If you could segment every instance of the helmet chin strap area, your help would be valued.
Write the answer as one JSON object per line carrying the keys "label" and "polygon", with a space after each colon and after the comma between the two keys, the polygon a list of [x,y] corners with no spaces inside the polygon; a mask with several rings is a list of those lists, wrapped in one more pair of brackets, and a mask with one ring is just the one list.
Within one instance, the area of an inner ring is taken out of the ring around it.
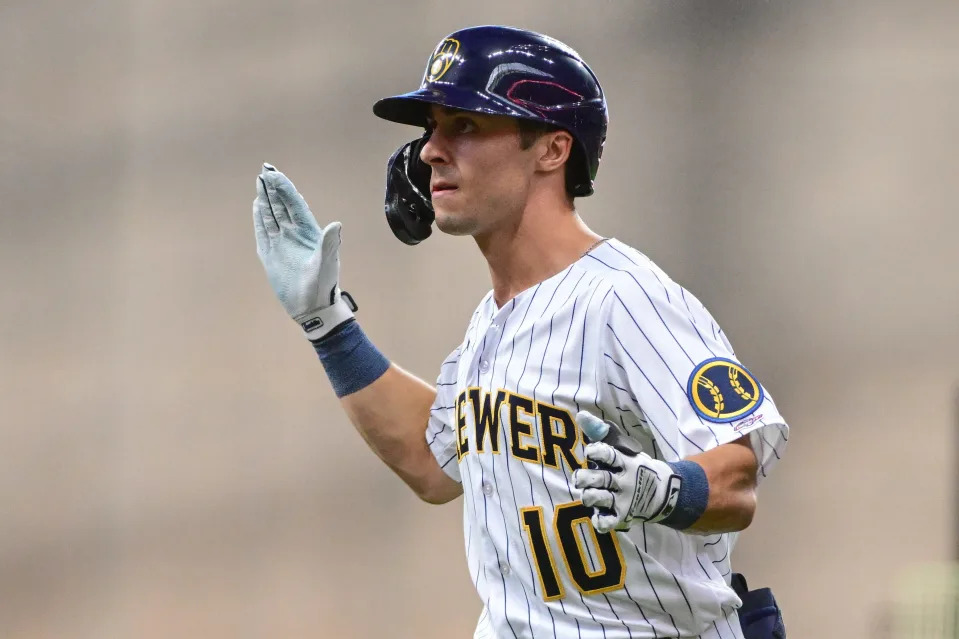
{"label": "helmet chin strap area", "polygon": [[431,135],[428,133],[402,146],[390,157],[387,167],[387,179],[385,201],[385,214],[391,230],[399,240],[409,245],[415,245],[429,237],[432,232],[432,226],[435,216],[430,194],[431,168],[420,159],[420,152]]}

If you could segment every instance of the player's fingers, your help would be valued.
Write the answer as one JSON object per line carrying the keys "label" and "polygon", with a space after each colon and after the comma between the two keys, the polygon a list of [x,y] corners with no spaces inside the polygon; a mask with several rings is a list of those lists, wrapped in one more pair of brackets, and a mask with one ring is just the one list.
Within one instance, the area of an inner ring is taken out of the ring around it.
{"label": "player's fingers", "polygon": [[324,261],[330,256],[334,255],[334,252],[338,252],[341,241],[341,231],[342,227],[340,221],[333,221],[322,230],[322,248]]}
{"label": "player's fingers", "polygon": [[601,490],[592,488],[588,488],[582,492],[582,504],[588,507],[597,507],[611,509],[614,504],[614,495],[607,490]]}
{"label": "player's fingers", "polygon": [[602,442],[595,442],[588,444],[585,448],[585,454],[587,459],[601,465],[611,467],[622,468],[619,453],[612,447]]}
{"label": "player's fingers", "polygon": [[257,251],[261,254],[266,253],[269,249],[270,245],[268,236],[261,216],[259,197],[253,201],[253,221]]}
{"label": "player's fingers", "polygon": [[302,195],[297,191],[291,180],[281,172],[275,172],[275,185],[276,191],[283,203],[284,208],[288,212],[293,223],[301,228],[314,230],[318,230],[319,226]]}
{"label": "player's fingers", "polygon": [[597,442],[604,439],[609,429],[609,425],[597,417],[586,411],[579,411],[576,416],[576,421],[587,438],[592,442]]}
{"label": "player's fingers", "polygon": [[607,514],[600,512],[594,512],[591,518],[594,528],[601,534],[610,532],[616,528],[621,522],[618,516],[614,514]]}
{"label": "player's fingers", "polygon": [[266,185],[262,176],[258,176],[257,181],[257,197],[254,201],[254,215],[258,213],[265,231],[269,234],[279,233],[279,225],[269,201]]}
{"label": "player's fingers", "polygon": [[275,218],[279,224],[293,224],[284,201],[277,189],[277,185],[281,180],[281,175],[283,180],[287,179],[283,174],[275,170],[271,165],[265,164],[261,173],[261,178],[263,179],[269,203]]}
{"label": "player's fingers", "polygon": [[[334,221],[320,231],[321,235],[319,272],[328,274],[333,278],[334,285],[338,280],[339,272],[339,247],[341,243],[341,225],[339,221]],[[336,298],[335,293],[336,289],[335,285],[330,292],[330,305],[334,304]]]}
{"label": "player's fingers", "polygon": [[629,522],[620,522],[615,528],[614,530],[623,532],[628,531],[631,527],[631,523]]}
{"label": "player's fingers", "polygon": [[574,473],[573,478],[575,487],[581,490],[590,489],[609,489],[613,484],[613,476],[611,472],[603,470],[577,469]]}
{"label": "player's fingers", "polygon": [[642,452],[642,448],[638,441],[631,437],[627,432],[624,427],[613,422],[607,422],[608,431],[603,441],[618,450],[623,454],[630,456],[634,456]]}

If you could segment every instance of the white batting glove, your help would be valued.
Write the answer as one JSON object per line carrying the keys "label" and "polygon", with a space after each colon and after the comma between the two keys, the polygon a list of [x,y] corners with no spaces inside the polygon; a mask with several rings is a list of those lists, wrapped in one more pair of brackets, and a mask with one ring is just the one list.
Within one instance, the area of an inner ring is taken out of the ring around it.
{"label": "white batting glove", "polygon": [[269,164],[264,164],[256,183],[257,195],[253,203],[253,218],[258,255],[263,265],[270,284],[280,302],[291,317],[301,325],[310,340],[320,339],[338,325],[353,317],[355,306],[348,294],[342,296],[338,286],[340,265],[339,254],[341,224],[337,220],[322,228],[318,225],[306,202],[289,179]]}
{"label": "white batting glove", "polygon": [[585,446],[586,457],[596,468],[574,470],[573,479],[575,487],[580,490],[583,504],[594,509],[591,519],[594,527],[600,534],[616,529],[628,529],[631,522],[637,520],[653,523],[663,520],[673,512],[678,499],[682,480],[666,462],[654,459],[642,451],[637,442],[615,423],[602,420],[582,410],[576,417],[577,422],[591,442]]}

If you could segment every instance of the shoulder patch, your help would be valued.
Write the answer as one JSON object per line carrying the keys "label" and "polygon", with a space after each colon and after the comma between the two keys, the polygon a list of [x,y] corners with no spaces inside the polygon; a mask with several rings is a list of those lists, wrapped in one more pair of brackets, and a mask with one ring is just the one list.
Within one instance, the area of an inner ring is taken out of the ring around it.
{"label": "shoulder patch", "polygon": [[725,358],[712,358],[701,363],[692,371],[687,386],[687,395],[696,412],[709,422],[724,423],[744,418],[756,410],[763,401],[763,388],[749,371],[739,363]]}

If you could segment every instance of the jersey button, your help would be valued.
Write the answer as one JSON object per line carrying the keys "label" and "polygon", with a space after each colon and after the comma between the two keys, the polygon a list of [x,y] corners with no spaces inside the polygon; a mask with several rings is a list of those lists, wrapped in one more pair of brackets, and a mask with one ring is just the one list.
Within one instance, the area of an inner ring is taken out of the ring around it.
{"label": "jersey button", "polygon": [[511,568],[510,568],[509,564],[504,561],[500,563],[500,569],[502,573],[504,576],[508,576],[511,572]]}
{"label": "jersey button", "polygon": [[483,482],[482,486],[482,490],[485,495],[490,496],[491,496],[493,492],[493,488],[491,484],[488,482]]}
{"label": "jersey button", "polygon": [[482,360],[479,367],[481,372],[485,373],[489,371],[490,367],[489,361],[487,360]]}

